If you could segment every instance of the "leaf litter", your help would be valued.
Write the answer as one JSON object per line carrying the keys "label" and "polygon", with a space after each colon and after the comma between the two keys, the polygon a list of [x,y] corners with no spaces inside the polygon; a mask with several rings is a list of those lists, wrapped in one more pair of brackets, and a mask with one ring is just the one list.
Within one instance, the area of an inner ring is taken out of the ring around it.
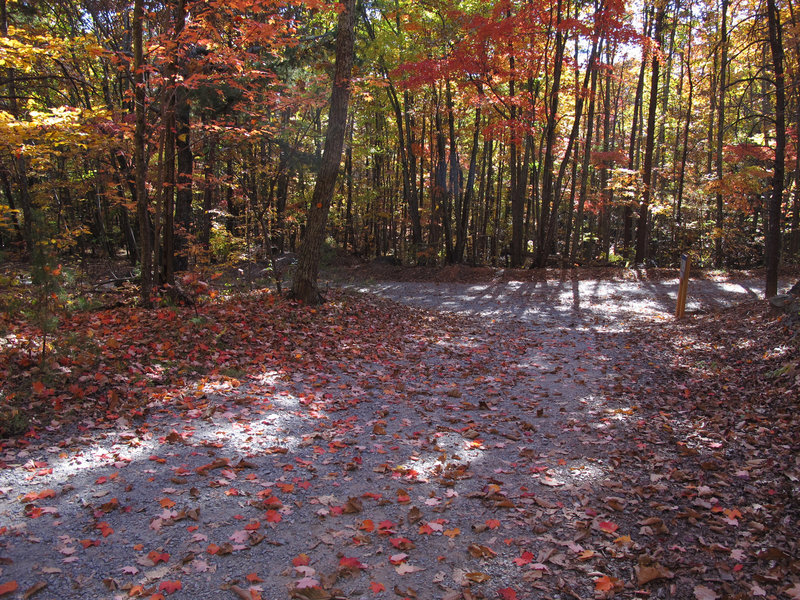
{"label": "leaf litter", "polygon": [[[345,598],[705,598],[796,597],[798,588],[797,413],[796,345],[792,347],[789,324],[751,308],[745,319],[740,308],[682,325],[636,321],[624,325],[589,309],[535,321],[499,315],[496,319],[409,307],[370,295],[333,290],[327,305],[312,310],[263,293],[206,303],[197,312],[172,307],[148,312],[133,308],[73,315],[62,329],[79,338],[45,370],[28,364],[24,346],[4,347],[5,376],[28,382],[39,405],[61,405],[22,437],[4,441],[0,461],[0,590],[38,597]],[[759,333],[747,336],[742,323]]]}

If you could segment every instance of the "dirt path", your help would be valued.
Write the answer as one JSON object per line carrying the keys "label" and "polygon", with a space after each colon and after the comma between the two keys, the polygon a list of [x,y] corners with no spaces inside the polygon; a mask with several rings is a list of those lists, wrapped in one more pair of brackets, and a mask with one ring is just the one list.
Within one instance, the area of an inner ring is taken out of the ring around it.
{"label": "dirt path", "polygon": [[[178,395],[154,400],[143,419],[123,414],[112,426],[89,422],[67,440],[57,433],[4,448],[0,476],[0,584],[35,592],[35,598],[124,598],[157,594],[178,598],[417,598],[421,599],[650,597],[693,598],[698,585],[697,558],[685,554],[691,542],[685,530],[666,525],[676,488],[660,483],[670,452],[651,453],[640,436],[646,417],[631,401],[634,384],[625,366],[648,358],[629,354],[623,322],[635,315],[668,318],[674,284],[607,284],[586,281],[491,285],[377,283],[363,289],[422,308],[407,308],[379,298],[332,291],[331,303],[314,315],[307,336],[285,339],[282,351],[294,360],[235,378],[221,376],[186,382]],[[689,310],[752,295],[756,286],[715,284]]]}

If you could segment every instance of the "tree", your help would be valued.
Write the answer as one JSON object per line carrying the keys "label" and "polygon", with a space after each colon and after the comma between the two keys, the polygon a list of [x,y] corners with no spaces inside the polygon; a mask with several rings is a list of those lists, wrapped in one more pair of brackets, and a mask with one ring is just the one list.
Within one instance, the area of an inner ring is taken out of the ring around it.
{"label": "tree", "polygon": [[344,142],[351,85],[351,75],[354,57],[355,0],[340,0],[340,11],[337,24],[336,55],[325,143],[320,167],[311,201],[305,232],[292,285],[292,293],[295,298],[309,304],[316,304],[324,301],[318,289],[318,274],[328,215],[340,166]]}
{"label": "tree", "polygon": [[766,239],[766,251],[767,263],[765,293],[767,297],[773,296],[777,293],[778,279],[778,269],[780,257],[780,226],[785,170],[786,127],[785,120],[785,84],[783,63],[784,59],[780,14],[774,0],[767,0],[769,46],[771,51],[775,91],[775,113],[776,141],[770,200],[769,201],[769,218]]}
{"label": "tree", "polygon": [[635,259],[637,263],[644,263],[648,257],[649,213],[654,184],[653,177],[653,158],[655,139],[655,126],[660,64],[658,53],[661,43],[661,36],[665,10],[665,0],[660,0],[655,20],[655,47],[652,52],[651,67],[651,84],[647,123],[647,129],[643,170],[643,192],[639,212],[639,219],[636,238],[636,250]]}
{"label": "tree", "polygon": [[134,67],[134,95],[136,126],[135,124],[134,152],[135,184],[137,199],[137,215],[139,222],[139,229],[141,249],[141,275],[140,296],[142,304],[147,307],[151,305],[152,283],[152,253],[149,209],[146,190],[145,135],[146,118],[143,45],[144,0],[135,0],[133,19]]}

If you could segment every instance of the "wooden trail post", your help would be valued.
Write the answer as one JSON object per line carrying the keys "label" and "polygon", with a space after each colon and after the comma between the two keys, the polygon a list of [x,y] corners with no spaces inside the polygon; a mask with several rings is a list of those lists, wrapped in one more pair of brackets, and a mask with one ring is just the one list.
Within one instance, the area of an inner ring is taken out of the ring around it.
{"label": "wooden trail post", "polygon": [[678,294],[676,312],[676,318],[682,318],[685,313],[685,308],[688,292],[688,286],[690,266],[690,259],[688,255],[682,253],[681,258],[681,263]]}

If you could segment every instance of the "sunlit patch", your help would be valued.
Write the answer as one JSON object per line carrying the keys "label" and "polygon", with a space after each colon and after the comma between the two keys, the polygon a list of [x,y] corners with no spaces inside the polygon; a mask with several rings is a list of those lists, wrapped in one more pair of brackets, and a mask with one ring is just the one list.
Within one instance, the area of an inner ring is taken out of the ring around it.
{"label": "sunlit patch", "polygon": [[632,416],[635,414],[639,407],[632,406],[634,407],[621,407],[610,409],[608,408],[604,411],[607,417],[613,420],[622,421],[628,420]]}
{"label": "sunlit patch", "polygon": [[790,352],[791,348],[785,345],[781,345],[767,351],[764,355],[764,359],[770,360],[780,358],[786,356]]}
{"label": "sunlit patch", "polygon": [[435,435],[437,453],[423,456],[413,455],[403,463],[397,465],[394,470],[398,473],[415,472],[417,480],[426,480],[432,477],[446,476],[475,462],[485,458],[485,448],[482,441],[467,439],[456,433],[448,432],[440,432]]}
{"label": "sunlit patch", "polygon": [[599,463],[583,460],[570,462],[570,464],[564,465],[551,469],[554,480],[560,480],[566,483],[583,482],[591,481],[600,479],[608,475]]}

